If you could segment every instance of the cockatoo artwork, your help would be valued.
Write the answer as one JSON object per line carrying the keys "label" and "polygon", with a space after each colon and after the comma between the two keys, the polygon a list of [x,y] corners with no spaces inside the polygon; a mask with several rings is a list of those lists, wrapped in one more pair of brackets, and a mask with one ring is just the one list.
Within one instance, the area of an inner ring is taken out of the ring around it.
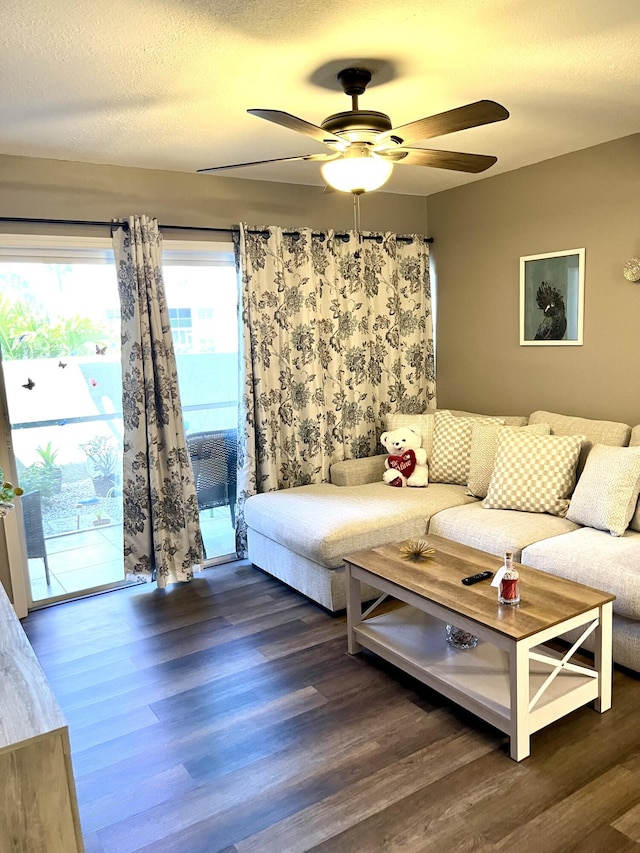
{"label": "cockatoo artwork", "polygon": [[537,291],[536,296],[537,305],[543,312],[544,316],[535,334],[535,340],[562,340],[567,328],[567,324],[564,301],[559,291],[548,282],[543,281]]}

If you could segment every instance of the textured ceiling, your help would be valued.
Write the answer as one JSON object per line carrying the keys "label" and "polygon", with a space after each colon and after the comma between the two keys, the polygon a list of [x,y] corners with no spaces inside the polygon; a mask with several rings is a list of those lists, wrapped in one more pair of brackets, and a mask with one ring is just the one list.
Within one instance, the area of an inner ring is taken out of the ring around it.
{"label": "textured ceiling", "polygon": [[[388,113],[395,126],[483,98],[499,101],[512,113],[508,121],[431,140],[423,146],[498,155],[498,163],[483,175],[489,176],[640,131],[640,0],[420,0],[394,2],[327,0],[214,0],[3,0],[0,33],[0,153],[190,172],[202,167],[327,151],[320,143],[246,114],[248,108],[281,109],[318,125],[327,115],[351,108],[334,77],[342,67],[361,63],[377,72],[359,107]],[[385,189],[395,192],[424,195],[484,177],[399,164]],[[224,176],[322,185],[319,163],[277,164],[224,172]]]}

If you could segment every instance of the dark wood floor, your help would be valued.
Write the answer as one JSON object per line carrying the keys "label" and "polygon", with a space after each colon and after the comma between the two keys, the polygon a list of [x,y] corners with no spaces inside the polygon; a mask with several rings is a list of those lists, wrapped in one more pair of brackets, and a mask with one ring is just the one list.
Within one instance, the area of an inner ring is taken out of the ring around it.
{"label": "dark wood floor", "polygon": [[519,764],[510,759],[505,736],[369,655],[347,655],[345,619],[332,617],[285,586],[242,562],[206,571],[192,583],[163,592],[147,587],[136,587],[34,612],[23,623],[69,722],[78,795],[87,853],[292,853],[296,851],[435,851],[517,851],[521,853],[586,853],[640,850],[640,677],[616,669],[612,710],[602,716],[585,707],[532,737],[532,756]]}

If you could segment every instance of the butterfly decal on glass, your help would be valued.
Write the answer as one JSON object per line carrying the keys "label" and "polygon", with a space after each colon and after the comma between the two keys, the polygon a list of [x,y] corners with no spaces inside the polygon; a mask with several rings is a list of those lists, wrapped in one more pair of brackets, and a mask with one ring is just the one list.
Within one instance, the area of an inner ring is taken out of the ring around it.
{"label": "butterfly decal on glass", "polygon": [[63,369],[66,368],[66,367],[68,363],[65,363],[60,360],[58,364],[58,367]]}
{"label": "butterfly decal on glass", "polygon": [[28,390],[32,390],[35,386],[35,382],[30,378],[28,378],[27,383],[23,384],[22,387]]}
{"label": "butterfly decal on glass", "polygon": [[101,347],[96,344],[95,349],[97,355],[105,355],[107,347],[106,345],[102,347]]}

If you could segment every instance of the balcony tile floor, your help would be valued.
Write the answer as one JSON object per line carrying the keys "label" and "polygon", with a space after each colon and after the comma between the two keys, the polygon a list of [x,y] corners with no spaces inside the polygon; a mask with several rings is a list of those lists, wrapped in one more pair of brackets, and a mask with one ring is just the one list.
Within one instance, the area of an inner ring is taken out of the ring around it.
{"label": "balcony tile floor", "polygon": [[[50,587],[46,585],[43,559],[32,559],[28,561],[33,601],[37,605],[49,599],[79,595],[107,586],[124,585],[121,524],[99,527],[46,539],[50,576]],[[201,528],[209,560],[231,553],[235,560],[235,540],[228,507],[204,511],[201,515]]]}

